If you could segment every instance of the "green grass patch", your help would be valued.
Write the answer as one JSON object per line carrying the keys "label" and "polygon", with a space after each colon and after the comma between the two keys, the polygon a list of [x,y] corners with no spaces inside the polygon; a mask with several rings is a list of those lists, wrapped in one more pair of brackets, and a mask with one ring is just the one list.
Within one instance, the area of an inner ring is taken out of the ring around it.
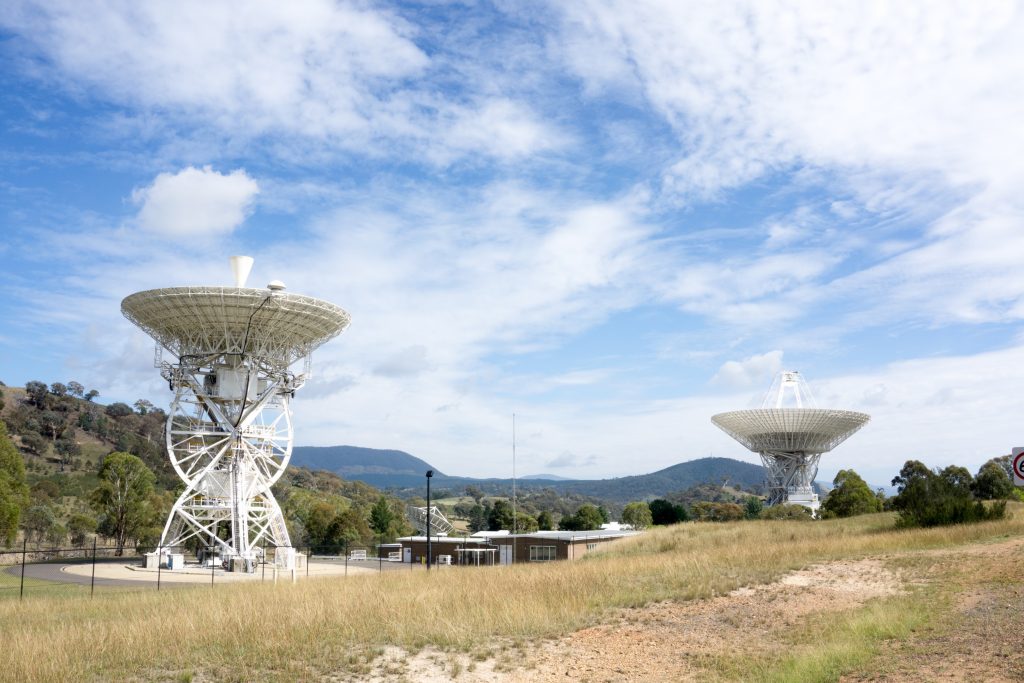
{"label": "green grass patch", "polygon": [[941,614],[948,603],[934,600],[933,591],[915,591],[913,594],[871,601],[861,608],[844,612],[819,615],[809,620],[800,628],[790,630],[783,635],[779,654],[772,656],[742,656],[720,659],[715,666],[717,673],[727,680],[748,681],[755,683],[784,683],[794,681],[821,683],[839,680],[842,675],[861,668],[879,656],[885,641],[904,639],[931,623]]}

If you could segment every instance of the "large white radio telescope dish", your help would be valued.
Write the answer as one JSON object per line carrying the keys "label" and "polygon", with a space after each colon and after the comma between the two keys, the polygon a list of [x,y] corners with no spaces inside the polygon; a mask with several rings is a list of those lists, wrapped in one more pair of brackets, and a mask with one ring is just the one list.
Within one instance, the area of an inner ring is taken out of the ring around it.
{"label": "large white radio telescope dish", "polygon": [[[351,323],[349,313],[327,301],[281,291],[284,286],[256,289],[244,287],[254,259],[240,255],[231,259],[235,287],[177,287],[136,292],[122,300],[122,313],[177,359],[158,364],[174,395],[166,426],[166,445],[172,465],[186,486],[174,505],[160,540],[160,550],[173,550],[193,542],[234,569],[236,561],[251,572],[266,546],[275,549],[275,562],[286,568],[293,566],[294,552],[282,513],[270,489],[282,475],[291,457],[293,441],[290,400],[308,378],[311,352],[340,333]],[[305,358],[304,370],[297,375],[290,367]]]}
{"label": "large white radio telescope dish", "polygon": [[759,453],[768,474],[768,505],[786,502],[802,504],[816,512],[820,504],[813,487],[821,454],[829,452],[865,425],[870,419],[869,415],[855,411],[817,408],[809,388],[798,372],[788,371],[779,374],[766,395],[761,408],[720,413],[711,418],[713,423],[750,450]]}

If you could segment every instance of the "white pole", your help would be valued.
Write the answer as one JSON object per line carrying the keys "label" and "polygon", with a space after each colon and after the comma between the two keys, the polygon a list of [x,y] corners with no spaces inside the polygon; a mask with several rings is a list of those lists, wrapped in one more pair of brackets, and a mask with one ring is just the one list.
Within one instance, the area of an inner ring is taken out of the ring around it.
{"label": "white pole", "polygon": [[515,412],[512,415],[512,460],[513,490],[512,501],[513,517],[512,532],[513,536],[512,541],[512,564],[515,564],[515,553],[516,541],[515,536],[517,529],[517,513],[516,504],[517,500],[516,481],[516,441],[515,418]]}

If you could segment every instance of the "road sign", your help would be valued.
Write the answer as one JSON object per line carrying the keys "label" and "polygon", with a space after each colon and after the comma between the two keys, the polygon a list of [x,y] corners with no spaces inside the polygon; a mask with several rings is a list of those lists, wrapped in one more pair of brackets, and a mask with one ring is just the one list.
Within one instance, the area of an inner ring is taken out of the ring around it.
{"label": "road sign", "polygon": [[1011,457],[1011,462],[1014,475],[1014,482],[1017,487],[1024,487],[1024,447],[1013,447]]}

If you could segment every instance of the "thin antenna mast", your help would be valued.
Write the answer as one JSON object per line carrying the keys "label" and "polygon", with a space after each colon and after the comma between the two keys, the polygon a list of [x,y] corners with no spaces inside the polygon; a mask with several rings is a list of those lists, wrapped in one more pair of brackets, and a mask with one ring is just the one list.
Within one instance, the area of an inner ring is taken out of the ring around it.
{"label": "thin antenna mast", "polygon": [[512,532],[513,536],[512,543],[512,564],[515,564],[515,552],[516,540],[514,537],[517,531],[517,517],[516,504],[517,500],[516,481],[516,427],[515,412],[512,415],[512,460],[513,488],[512,503],[513,515]]}

